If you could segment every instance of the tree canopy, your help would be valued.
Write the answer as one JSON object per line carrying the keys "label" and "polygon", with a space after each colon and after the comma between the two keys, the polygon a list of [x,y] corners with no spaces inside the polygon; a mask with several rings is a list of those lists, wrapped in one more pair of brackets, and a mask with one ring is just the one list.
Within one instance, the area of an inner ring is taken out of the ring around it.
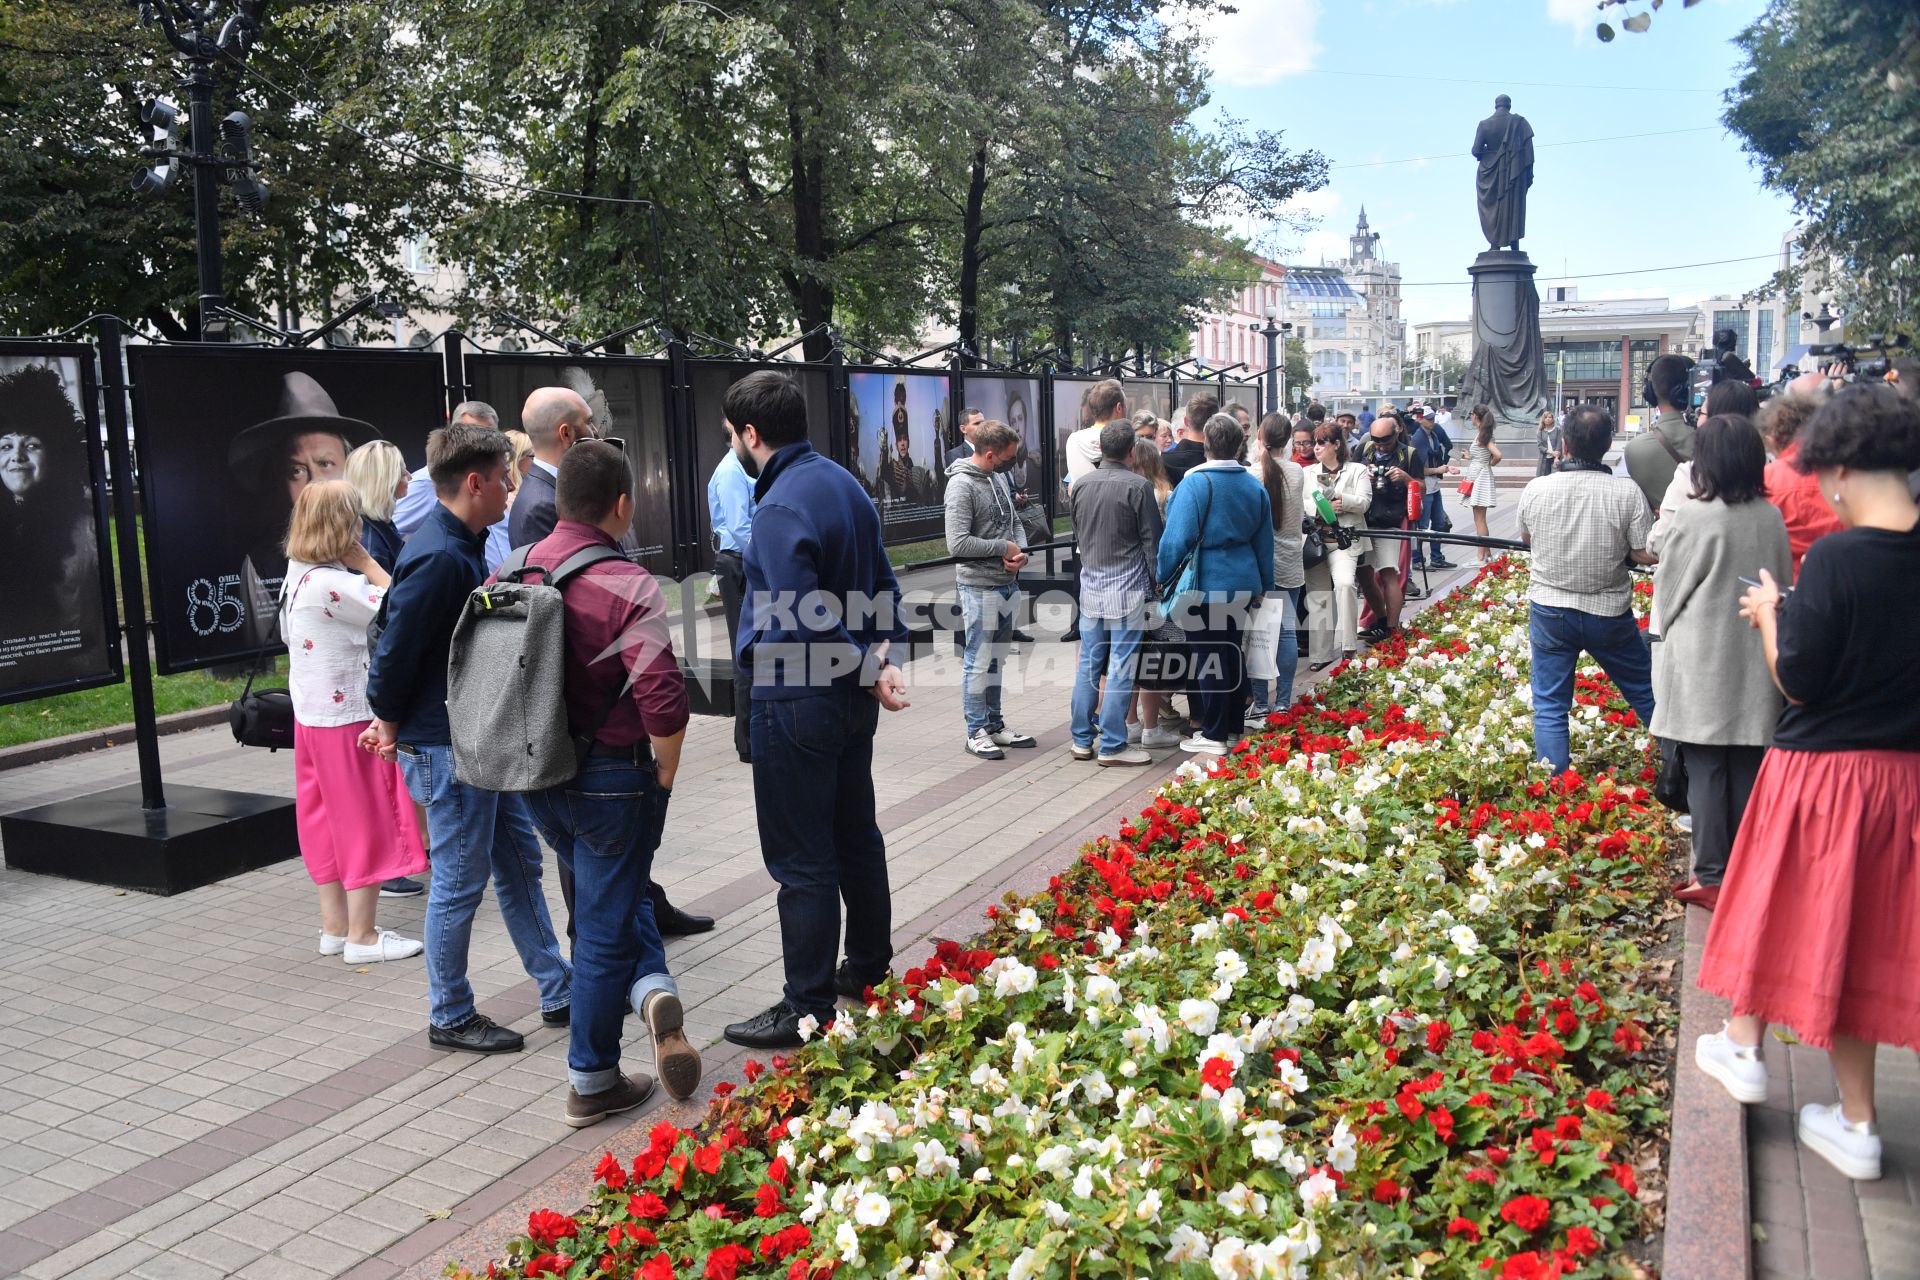
{"label": "tree canopy", "polygon": [[[452,309],[470,324],[506,308],[582,335],[666,313],[676,330],[750,343],[831,323],[867,344],[908,339],[932,321],[956,322],[969,347],[993,337],[1091,354],[1182,348],[1195,317],[1230,287],[1239,243],[1218,228],[1245,213],[1272,218],[1289,198],[1325,183],[1326,160],[1228,120],[1210,120],[1202,45],[1147,0],[704,0],[424,0],[398,7],[375,0],[284,0],[245,64],[218,65],[220,110],[248,110],[273,197],[263,218],[225,217],[228,294],[242,308],[311,316],[371,288],[409,305],[422,300],[399,249],[421,235],[465,277]],[[55,328],[93,310],[118,310],[172,334],[188,330],[195,291],[187,183],[150,202],[126,190],[140,149],[139,99],[177,91],[180,67],[125,0],[20,0],[0,14],[0,102],[34,142],[0,157],[0,325],[25,330]]]}
{"label": "tree canopy", "polygon": [[1758,163],[1764,184],[1791,197],[1804,223],[1798,260],[1773,281],[1771,289],[1798,292],[1808,271],[1820,272],[1841,300],[1850,333],[1913,324],[1920,297],[1920,56],[1920,11],[1908,0],[1777,0],[1736,39],[1746,59],[1723,119]]}

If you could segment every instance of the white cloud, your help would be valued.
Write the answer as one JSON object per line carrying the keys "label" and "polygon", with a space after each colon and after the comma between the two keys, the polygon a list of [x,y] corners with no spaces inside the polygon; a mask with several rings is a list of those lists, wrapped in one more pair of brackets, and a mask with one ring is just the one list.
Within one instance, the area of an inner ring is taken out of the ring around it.
{"label": "white cloud", "polygon": [[1212,41],[1208,57],[1215,75],[1223,82],[1241,86],[1260,86],[1274,83],[1287,76],[1313,69],[1323,49],[1315,37],[1321,12],[1320,0],[1234,0],[1235,13],[1212,12],[1198,23],[1200,32]]}
{"label": "white cloud", "polygon": [[1315,265],[1324,258],[1337,259],[1346,257],[1351,227],[1347,218],[1340,216],[1344,203],[1341,193],[1327,186],[1298,196],[1284,207],[1285,216],[1312,223],[1309,229],[1297,235],[1279,232],[1280,250],[1287,261],[1305,265]]}
{"label": "white cloud", "polygon": [[1570,25],[1576,36],[1576,43],[1582,42],[1592,34],[1599,19],[1597,7],[1593,0],[1546,0],[1547,18],[1552,22]]}

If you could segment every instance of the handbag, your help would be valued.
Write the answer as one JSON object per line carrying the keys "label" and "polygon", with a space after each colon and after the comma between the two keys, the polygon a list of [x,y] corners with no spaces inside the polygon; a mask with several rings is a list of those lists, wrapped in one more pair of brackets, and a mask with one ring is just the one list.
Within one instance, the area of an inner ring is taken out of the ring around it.
{"label": "handbag", "polygon": [[1328,551],[1325,538],[1313,521],[1303,521],[1302,562],[1304,568],[1311,568],[1322,563],[1327,559]]}
{"label": "handbag", "polygon": [[1200,560],[1201,547],[1206,531],[1207,518],[1210,513],[1212,487],[1210,481],[1207,486],[1207,494],[1201,517],[1198,521],[1194,546],[1180,560],[1161,591],[1161,602],[1166,603],[1171,602],[1179,592],[1181,582],[1190,572],[1197,578]]}
{"label": "handbag", "polygon": [[229,721],[235,740],[241,745],[267,748],[273,751],[294,747],[294,713],[290,690],[283,688],[253,690],[254,672],[250,672],[242,695],[230,705]]}
{"label": "handbag", "polygon": [[1666,739],[1657,739],[1660,761],[1653,788],[1654,799],[1673,812],[1684,814],[1689,812],[1688,793],[1688,778],[1681,743]]}
{"label": "handbag", "polygon": [[1457,489],[1458,496],[1463,499],[1470,499],[1474,490],[1474,481],[1470,479],[1461,482]]}

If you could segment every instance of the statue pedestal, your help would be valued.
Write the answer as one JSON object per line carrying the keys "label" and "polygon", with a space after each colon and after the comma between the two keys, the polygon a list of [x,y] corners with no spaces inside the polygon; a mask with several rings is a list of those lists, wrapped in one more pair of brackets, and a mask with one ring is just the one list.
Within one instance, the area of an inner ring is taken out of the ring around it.
{"label": "statue pedestal", "polygon": [[1539,324],[1539,302],[1533,279],[1536,268],[1523,251],[1491,250],[1480,254],[1468,271],[1473,280],[1474,355],[1461,389],[1464,404],[1485,403],[1495,411],[1497,437],[1532,440],[1540,412],[1549,404],[1544,366],[1544,347]]}

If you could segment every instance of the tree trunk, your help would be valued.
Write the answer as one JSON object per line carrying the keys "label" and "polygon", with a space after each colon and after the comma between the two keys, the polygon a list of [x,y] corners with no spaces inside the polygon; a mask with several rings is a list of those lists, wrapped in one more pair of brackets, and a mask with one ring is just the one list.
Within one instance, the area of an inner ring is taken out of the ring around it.
{"label": "tree trunk", "polygon": [[971,353],[978,351],[980,251],[983,228],[984,193],[987,181],[987,150],[983,140],[977,146],[971,161],[963,230],[959,295],[958,339],[965,367],[973,368],[977,362]]}

